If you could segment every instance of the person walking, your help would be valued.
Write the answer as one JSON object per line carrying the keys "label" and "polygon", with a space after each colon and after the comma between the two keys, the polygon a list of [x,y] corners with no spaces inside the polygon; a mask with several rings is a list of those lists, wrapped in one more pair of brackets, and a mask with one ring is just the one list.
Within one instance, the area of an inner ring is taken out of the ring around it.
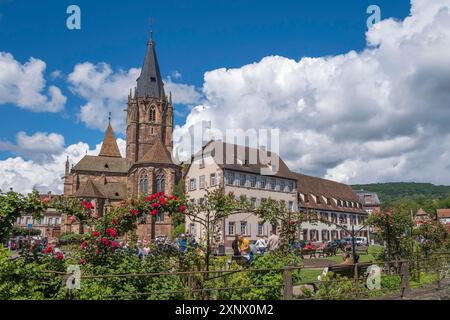
{"label": "person walking", "polygon": [[258,240],[257,240],[255,244],[256,248],[256,249],[260,255],[264,255],[264,254],[266,247],[266,242],[263,236],[260,236]]}
{"label": "person walking", "polygon": [[239,237],[240,236],[236,235],[234,241],[232,243],[233,255],[236,256],[240,256],[241,254],[241,252],[239,248]]}
{"label": "person walking", "polygon": [[241,253],[242,256],[246,258],[249,263],[252,261],[252,256],[249,239],[246,237],[242,235],[239,238],[239,249]]}
{"label": "person walking", "polygon": [[278,235],[272,230],[270,233],[267,244],[267,248],[270,253],[272,253],[279,248],[280,244],[280,240]]}
{"label": "person walking", "polygon": [[186,251],[187,247],[187,243],[186,238],[184,234],[181,234],[178,241],[178,247],[180,251],[180,252],[184,253]]}

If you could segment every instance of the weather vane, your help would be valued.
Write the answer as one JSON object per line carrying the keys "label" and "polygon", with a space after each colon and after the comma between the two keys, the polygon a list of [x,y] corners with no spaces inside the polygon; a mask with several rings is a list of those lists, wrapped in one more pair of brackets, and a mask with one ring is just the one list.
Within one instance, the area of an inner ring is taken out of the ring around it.
{"label": "weather vane", "polygon": [[110,124],[111,121],[111,112],[109,112],[108,120]]}

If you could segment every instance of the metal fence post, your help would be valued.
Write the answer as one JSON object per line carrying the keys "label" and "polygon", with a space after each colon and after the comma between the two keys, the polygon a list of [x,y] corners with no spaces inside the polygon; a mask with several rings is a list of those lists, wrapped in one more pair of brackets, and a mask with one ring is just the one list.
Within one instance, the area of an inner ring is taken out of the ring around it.
{"label": "metal fence post", "polygon": [[293,294],[292,275],[292,268],[288,266],[283,268],[283,300],[292,300],[293,298]]}
{"label": "metal fence post", "polygon": [[410,296],[411,290],[409,279],[409,262],[407,261],[402,261],[401,264],[401,275],[402,285],[401,298]]}

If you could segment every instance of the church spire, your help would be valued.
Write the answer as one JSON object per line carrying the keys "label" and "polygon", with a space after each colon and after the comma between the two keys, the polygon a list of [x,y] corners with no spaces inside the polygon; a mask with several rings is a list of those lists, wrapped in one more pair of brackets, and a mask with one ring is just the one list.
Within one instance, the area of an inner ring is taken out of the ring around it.
{"label": "church spire", "polygon": [[121,156],[115,137],[110,121],[110,115],[109,117],[109,121],[107,129],[105,133],[105,134],[102,146],[100,151],[99,156],[110,157],[117,157],[121,158]]}
{"label": "church spire", "polygon": [[136,95],[138,98],[151,97],[161,99],[165,97],[162,79],[156,53],[155,44],[153,37],[153,31],[150,34],[150,39],[147,45],[147,51],[145,56],[144,61],[139,78],[137,80],[137,86]]}

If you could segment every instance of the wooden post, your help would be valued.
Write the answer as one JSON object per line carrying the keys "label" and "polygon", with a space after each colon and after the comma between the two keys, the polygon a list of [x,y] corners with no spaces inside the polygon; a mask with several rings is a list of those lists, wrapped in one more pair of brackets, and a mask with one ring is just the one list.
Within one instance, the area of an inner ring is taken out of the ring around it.
{"label": "wooden post", "polygon": [[188,275],[188,289],[189,287],[188,296],[188,300],[191,300],[192,298],[191,293],[192,295],[191,287],[192,283],[191,285],[191,276],[192,276],[190,272]]}
{"label": "wooden post", "polygon": [[354,266],[354,278],[356,294],[357,298],[359,298],[359,276],[358,263],[355,263]]}
{"label": "wooden post", "polygon": [[439,261],[439,257],[436,257],[436,268],[435,266],[437,280],[436,285],[436,289],[438,292],[441,288],[440,281],[440,276]]}
{"label": "wooden post", "polygon": [[283,300],[291,300],[293,299],[293,295],[292,276],[292,268],[288,266],[283,268]]}
{"label": "wooden post", "polygon": [[410,295],[411,291],[411,289],[409,281],[409,264],[407,260],[401,262],[401,270],[402,288],[401,297],[407,297]]}

